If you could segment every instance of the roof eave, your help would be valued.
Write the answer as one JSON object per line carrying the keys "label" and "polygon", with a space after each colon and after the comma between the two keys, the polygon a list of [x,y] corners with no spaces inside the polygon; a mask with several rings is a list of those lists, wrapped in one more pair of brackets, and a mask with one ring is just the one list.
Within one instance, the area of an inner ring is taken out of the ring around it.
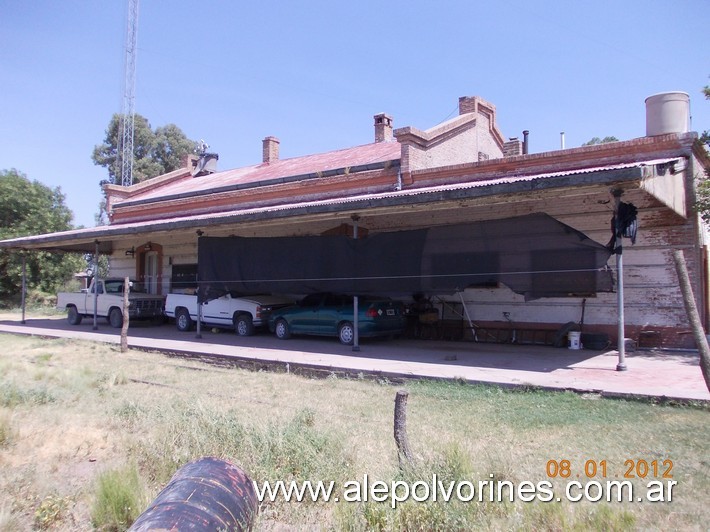
{"label": "roof eave", "polygon": [[112,242],[134,236],[152,233],[180,230],[194,230],[229,224],[291,218],[299,216],[336,213],[341,211],[410,205],[434,202],[480,198],[499,195],[515,195],[558,188],[622,184],[629,186],[638,185],[644,176],[645,170],[641,164],[630,168],[597,171],[580,174],[569,174],[537,179],[522,179],[518,181],[488,184],[482,183],[472,183],[467,186],[459,184],[405,190],[284,205],[235,211],[214,215],[202,215],[156,221],[121,224],[17,238],[0,241],[0,249],[65,251],[72,252],[93,252],[98,241],[101,253],[113,253]]}

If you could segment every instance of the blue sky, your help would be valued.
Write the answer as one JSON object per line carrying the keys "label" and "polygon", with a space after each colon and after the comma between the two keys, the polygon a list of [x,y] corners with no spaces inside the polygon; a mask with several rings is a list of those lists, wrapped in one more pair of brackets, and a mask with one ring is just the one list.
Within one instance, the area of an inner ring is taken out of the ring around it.
{"label": "blue sky", "polygon": [[[531,153],[559,149],[562,130],[568,147],[576,147],[596,136],[613,135],[623,140],[645,136],[645,97],[663,91],[682,91],[690,93],[693,131],[710,130],[710,104],[700,92],[710,81],[710,5],[706,0],[482,1],[277,1],[269,2],[140,0],[136,81],[136,111],[149,119],[153,128],[174,122],[193,140],[204,139],[219,156],[220,170],[261,162],[261,139],[272,134],[280,139],[280,157],[284,158],[365,144],[373,141],[373,115],[385,111],[394,117],[394,127],[429,128],[455,115],[459,96],[478,95],[497,106],[499,128],[507,138],[529,129]],[[14,168],[49,186],[60,186],[78,225],[93,226],[101,195],[98,183],[108,174],[90,161],[93,147],[103,141],[111,115],[121,110],[127,1],[0,0],[0,169]]]}

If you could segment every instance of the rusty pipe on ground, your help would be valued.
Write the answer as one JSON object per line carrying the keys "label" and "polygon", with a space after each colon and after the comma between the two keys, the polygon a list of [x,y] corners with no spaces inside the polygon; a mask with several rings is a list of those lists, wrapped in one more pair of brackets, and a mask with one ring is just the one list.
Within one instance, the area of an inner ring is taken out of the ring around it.
{"label": "rusty pipe on ground", "polygon": [[166,486],[128,530],[133,532],[155,530],[251,530],[257,513],[258,503],[252,480],[246,474],[243,470],[227,461],[211,457],[204,457],[187,464],[177,471]]}

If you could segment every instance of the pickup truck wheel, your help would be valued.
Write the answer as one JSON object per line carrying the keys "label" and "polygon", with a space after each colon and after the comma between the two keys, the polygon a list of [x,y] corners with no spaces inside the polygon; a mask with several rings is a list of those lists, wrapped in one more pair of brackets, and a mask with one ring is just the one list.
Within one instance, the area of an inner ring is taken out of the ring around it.
{"label": "pickup truck wheel", "polygon": [[112,328],[121,328],[123,324],[123,315],[122,311],[118,308],[115,307],[110,310],[109,315],[109,322]]}
{"label": "pickup truck wheel", "polygon": [[176,313],[176,326],[178,330],[182,332],[186,332],[190,330],[193,325],[193,321],[191,318],[187,309],[181,308]]}
{"label": "pickup truck wheel", "polygon": [[286,320],[280,318],[275,324],[275,334],[277,338],[284,340],[289,339],[291,336],[290,328]]}
{"label": "pickup truck wheel", "polygon": [[343,322],[339,327],[338,332],[338,336],[341,343],[345,345],[352,345],[354,341],[354,327],[352,323],[348,322]]}
{"label": "pickup truck wheel", "polygon": [[77,308],[73,305],[68,307],[67,312],[67,320],[70,325],[78,325],[81,323],[83,316],[79,314]]}
{"label": "pickup truck wheel", "polygon": [[240,336],[250,336],[254,334],[254,327],[252,319],[250,315],[242,314],[235,317],[234,323],[235,327],[235,332]]}

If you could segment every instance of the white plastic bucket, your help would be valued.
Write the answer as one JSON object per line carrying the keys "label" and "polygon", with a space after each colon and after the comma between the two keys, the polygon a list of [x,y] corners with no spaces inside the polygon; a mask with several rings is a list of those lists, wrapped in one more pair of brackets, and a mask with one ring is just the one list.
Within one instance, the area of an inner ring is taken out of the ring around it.
{"label": "white plastic bucket", "polygon": [[568,342],[569,340],[568,347],[570,349],[577,350],[581,349],[581,341],[580,343],[581,336],[581,332],[577,331],[570,331],[568,334]]}

